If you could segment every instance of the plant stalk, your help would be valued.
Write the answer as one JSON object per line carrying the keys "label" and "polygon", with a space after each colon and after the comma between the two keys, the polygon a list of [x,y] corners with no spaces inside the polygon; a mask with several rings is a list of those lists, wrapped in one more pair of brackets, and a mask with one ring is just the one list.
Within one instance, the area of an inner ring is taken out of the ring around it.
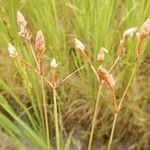
{"label": "plant stalk", "polygon": [[56,88],[54,85],[53,90],[53,94],[54,108],[54,116],[55,122],[54,120],[55,124],[56,138],[56,144],[57,150],[61,150],[60,145],[60,140],[59,129],[58,116],[58,110],[57,105],[56,92]]}
{"label": "plant stalk", "polygon": [[94,133],[94,129],[96,124],[96,120],[99,110],[98,112],[99,108],[98,110],[100,96],[101,92],[101,90],[102,86],[100,84],[99,86],[98,93],[96,101],[95,109],[92,122],[92,125],[91,129],[89,142],[88,146],[88,150],[91,150],[92,146],[93,137]]}
{"label": "plant stalk", "polygon": [[122,97],[118,106],[118,112],[116,113],[115,114],[113,122],[113,127],[112,125],[111,133],[109,141],[107,150],[110,150],[111,148],[112,143],[114,134],[114,130],[115,130],[116,123],[118,116],[120,110],[123,102],[128,90],[134,76],[137,64],[136,62],[135,62],[133,70],[128,83],[126,88],[124,92]]}

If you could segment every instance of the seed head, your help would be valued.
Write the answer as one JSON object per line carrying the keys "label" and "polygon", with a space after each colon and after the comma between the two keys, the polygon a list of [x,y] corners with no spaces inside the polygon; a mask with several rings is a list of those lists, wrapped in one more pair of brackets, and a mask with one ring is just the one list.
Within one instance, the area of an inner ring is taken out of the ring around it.
{"label": "seed head", "polygon": [[112,74],[111,76],[108,71],[104,68],[101,66],[98,68],[98,73],[100,80],[102,83],[105,82],[106,82],[111,90],[115,90],[115,81],[113,77],[112,78]]}
{"label": "seed head", "polygon": [[59,63],[57,63],[55,58],[54,57],[50,63],[51,68],[55,69],[56,67],[57,69],[58,64]]}
{"label": "seed head", "polygon": [[147,19],[141,27],[139,32],[137,33],[138,43],[137,51],[136,62],[139,58],[141,53],[142,46],[142,43],[145,37],[147,37],[150,33],[150,19]]}
{"label": "seed head", "polygon": [[19,27],[20,28],[25,28],[27,26],[27,22],[24,17],[20,11],[18,11],[17,14],[17,24]]}
{"label": "seed head", "polygon": [[12,44],[9,43],[8,46],[8,50],[11,57],[15,57],[19,55],[18,54],[15,48]]}
{"label": "seed head", "polygon": [[119,55],[122,55],[126,47],[128,37],[131,37],[136,33],[137,29],[136,27],[131,27],[133,28],[130,28],[125,31],[124,31],[121,41],[120,39],[119,51]]}
{"label": "seed head", "polygon": [[12,44],[9,43],[8,46],[8,50],[11,57],[15,57],[19,55],[18,54],[15,48]]}
{"label": "seed head", "polygon": [[81,51],[84,51],[85,49],[85,45],[83,45],[83,43],[79,40],[77,38],[73,39],[75,40],[75,47]]}
{"label": "seed head", "polygon": [[110,75],[108,71],[104,68],[101,66],[98,68],[98,74],[102,84],[103,83],[105,82],[108,86],[110,90],[112,95],[112,99],[114,110],[117,114],[118,110],[118,108],[116,100],[115,87],[115,81],[112,75]]}
{"label": "seed head", "polygon": [[135,27],[131,28],[130,28],[125,31],[124,30],[123,36],[124,38],[131,37],[134,35],[135,32],[136,34],[137,28]]}
{"label": "seed head", "polygon": [[102,47],[103,48],[100,48],[97,59],[98,59],[98,62],[101,63],[103,62],[105,56],[104,52],[105,54],[105,52],[108,53],[108,50],[106,48]]}
{"label": "seed head", "polygon": [[140,32],[140,36],[143,36],[144,37],[149,35],[150,33],[150,19],[147,19],[141,27],[140,30],[139,34]]}
{"label": "seed head", "polygon": [[44,52],[45,50],[45,43],[44,36],[41,30],[37,32],[35,42],[35,49],[40,52]]}

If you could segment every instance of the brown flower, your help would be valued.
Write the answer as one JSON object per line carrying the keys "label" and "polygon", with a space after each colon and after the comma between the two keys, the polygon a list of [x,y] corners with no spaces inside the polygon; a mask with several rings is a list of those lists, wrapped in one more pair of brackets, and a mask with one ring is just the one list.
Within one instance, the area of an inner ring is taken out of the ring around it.
{"label": "brown flower", "polygon": [[115,113],[116,112],[118,112],[118,109],[116,101],[115,88],[115,81],[113,77],[109,73],[106,69],[101,66],[98,68],[98,73],[101,83],[106,83],[110,89],[111,90],[112,98],[113,105]]}
{"label": "brown flower", "polygon": [[149,35],[150,33],[150,19],[147,19],[141,27],[140,30],[139,34],[140,32],[140,36],[145,37]]}
{"label": "brown flower", "polygon": [[137,33],[138,42],[137,55],[137,59],[136,57],[137,61],[141,53],[142,42],[146,36],[147,37],[150,33],[150,19],[147,19],[141,27],[139,33]]}
{"label": "brown flower", "polygon": [[17,14],[17,25],[18,25],[20,29],[25,28],[27,26],[27,22],[24,17],[20,11],[18,11]]}
{"label": "brown flower", "polygon": [[35,49],[40,52],[44,52],[45,50],[45,42],[43,34],[41,30],[39,31],[38,31],[36,36],[35,43]]}
{"label": "brown flower", "polygon": [[18,55],[18,54],[14,46],[13,45],[9,43],[8,46],[8,50],[11,57],[17,57]]}
{"label": "brown flower", "polygon": [[131,27],[133,28],[130,28],[125,31],[124,32],[122,36],[122,38],[120,42],[119,50],[119,54],[122,55],[126,47],[128,37],[132,37],[134,34],[135,32],[136,34],[137,28],[135,27]]}
{"label": "brown flower", "polygon": [[106,48],[102,47],[101,47],[99,51],[97,59],[100,64],[104,61],[105,55],[104,53],[106,53],[104,52],[108,53],[108,50]]}
{"label": "brown flower", "polygon": [[79,50],[81,54],[88,64],[91,64],[91,61],[86,51],[85,50],[85,46],[81,41],[76,38],[74,40],[75,44],[75,48]]}

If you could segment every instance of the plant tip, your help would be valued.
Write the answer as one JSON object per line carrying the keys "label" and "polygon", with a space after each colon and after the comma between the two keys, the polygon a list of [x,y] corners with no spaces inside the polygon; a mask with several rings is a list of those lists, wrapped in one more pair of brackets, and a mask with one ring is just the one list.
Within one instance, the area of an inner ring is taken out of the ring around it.
{"label": "plant tip", "polygon": [[144,37],[149,35],[150,33],[150,19],[147,19],[141,27],[140,31],[140,35]]}
{"label": "plant tip", "polygon": [[17,11],[17,25],[21,28],[25,28],[27,26],[27,22],[24,17],[20,11]]}
{"label": "plant tip", "polygon": [[8,50],[11,57],[15,57],[19,55],[18,54],[15,48],[12,44],[9,43],[8,46]]}
{"label": "plant tip", "polygon": [[105,55],[104,53],[108,53],[108,50],[106,48],[102,47],[103,48],[100,48],[97,59],[99,63],[102,63],[104,59]]}
{"label": "plant tip", "polygon": [[44,52],[45,50],[45,41],[44,36],[41,30],[39,30],[36,35],[35,44],[35,49],[41,52]]}
{"label": "plant tip", "polygon": [[58,64],[59,63],[57,63],[55,58],[54,57],[50,63],[51,68],[55,68],[53,69],[57,68]]}
{"label": "plant tip", "polygon": [[78,39],[76,38],[74,39],[75,43],[75,47],[80,50],[83,51],[85,50],[85,45]]}
{"label": "plant tip", "polygon": [[136,27],[131,27],[133,28],[130,28],[125,31],[124,30],[123,36],[126,37],[131,37],[135,34],[133,33],[136,33],[137,29]]}

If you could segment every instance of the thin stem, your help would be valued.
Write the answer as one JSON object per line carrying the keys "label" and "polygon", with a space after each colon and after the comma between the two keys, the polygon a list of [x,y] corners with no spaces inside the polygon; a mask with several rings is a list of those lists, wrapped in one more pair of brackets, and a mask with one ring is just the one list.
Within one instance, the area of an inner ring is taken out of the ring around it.
{"label": "thin stem", "polygon": [[40,69],[39,67],[40,77],[42,91],[43,101],[44,112],[45,124],[46,130],[47,144],[47,150],[50,150],[50,139],[49,130],[48,117],[47,102],[45,94],[45,91],[43,79],[41,75],[43,75],[44,69],[43,71],[44,67],[43,69],[44,66],[43,51],[40,51],[39,54],[39,61]]}
{"label": "thin stem", "polygon": [[86,64],[82,66],[73,72],[61,81],[58,83],[57,83],[56,87],[57,87],[63,83],[69,78],[79,71],[83,69],[85,67],[86,67],[87,64]]}
{"label": "thin stem", "polygon": [[47,142],[47,146],[48,144],[47,150],[50,150],[50,138],[49,131],[48,118],[48,114],[47,103],[46,99],[45,94],[44,84],[42,76],[40,78],[42,91],[43,101],[44,110],[45,122],[46,130]]}
{"label": "thin stem", "polygon": [[113,125],[111,131],[111,133],[109,141],[107,150],[110,150],[111,148],[111,146],[113,138],[115,128],[117,119],[118,118],[118,114],[121,108],[123,102],[128,90],[133,78],[133,76],[134,76],[137,64],[136,62],[134,65],[134,66],[133,70],[128,83],[126,88],[124,92],[120,102],[118,106],[118,113],[115,113],[114,120],[113,121]]}
{"label": "thin stem", "polygon": [[99,108],[98,110],[100,96],[102,86],[100,85],[99,84],[99,88],[97,97],[95,107],[94,115],[93,116],[92,125],[91,129],[89,142],[88,146],[88,150],[91,150],[92,146],[92,142],[94,133],[95,126],[96,124],[96,120],[98,113]]}
{"label": "thin stem", "polygon": [[48,146],[48,150],[50,150],[50,143],[49,130],[48,123],[47,108],[45,95],[44,84],[43,79],[48,82],[51,87],[53,86],[39,71],[33,67],[31,67],[33,66],[24,59],[18,56],[15,57],[21,62],[27,66],[39,75],[40,75],[41,86],[42,90],[43,101],[44,111],[45,120],[46,126],[47,141]]}
{"label": "thin stem", "polygon": [[97,72],[92,64],[90,64],[91,67],[93,71],[96,76],[98,82],[100,83],[99,77],[97,73]]}
{"label": "thin stem", "polygon": [[38,70],[40,69],[38,60],[35,54],[35,52],[30,42],[29,45],[34,59],[37,66]]}
{"label": "thin stem", "polygon": [[42,75],[41,76],[40,72],[36,69],[28,62],[24,59],[18,56],[16,56],[17,59],[28,67],[32,70],[39,75],[52,87],[53,87],[52,83],[46,78]]}
{"label": "thin stem", "polygon": [[111,72],[114,67],[115,67],[118,62],[120,58],[120,56],[119,54],[115,61],[111,68],[110,67],[109,72]]}
{"label": "thin stem", "polygon": [[53,94],[54,108],[54,113],[55,123],[56,137],[56,142],[57,150],[61,150],[60,145],[60,140],[59,129],[58,116],[58,111],[57,104],[56,93],[56,89],[57,88],[53,87]]}

